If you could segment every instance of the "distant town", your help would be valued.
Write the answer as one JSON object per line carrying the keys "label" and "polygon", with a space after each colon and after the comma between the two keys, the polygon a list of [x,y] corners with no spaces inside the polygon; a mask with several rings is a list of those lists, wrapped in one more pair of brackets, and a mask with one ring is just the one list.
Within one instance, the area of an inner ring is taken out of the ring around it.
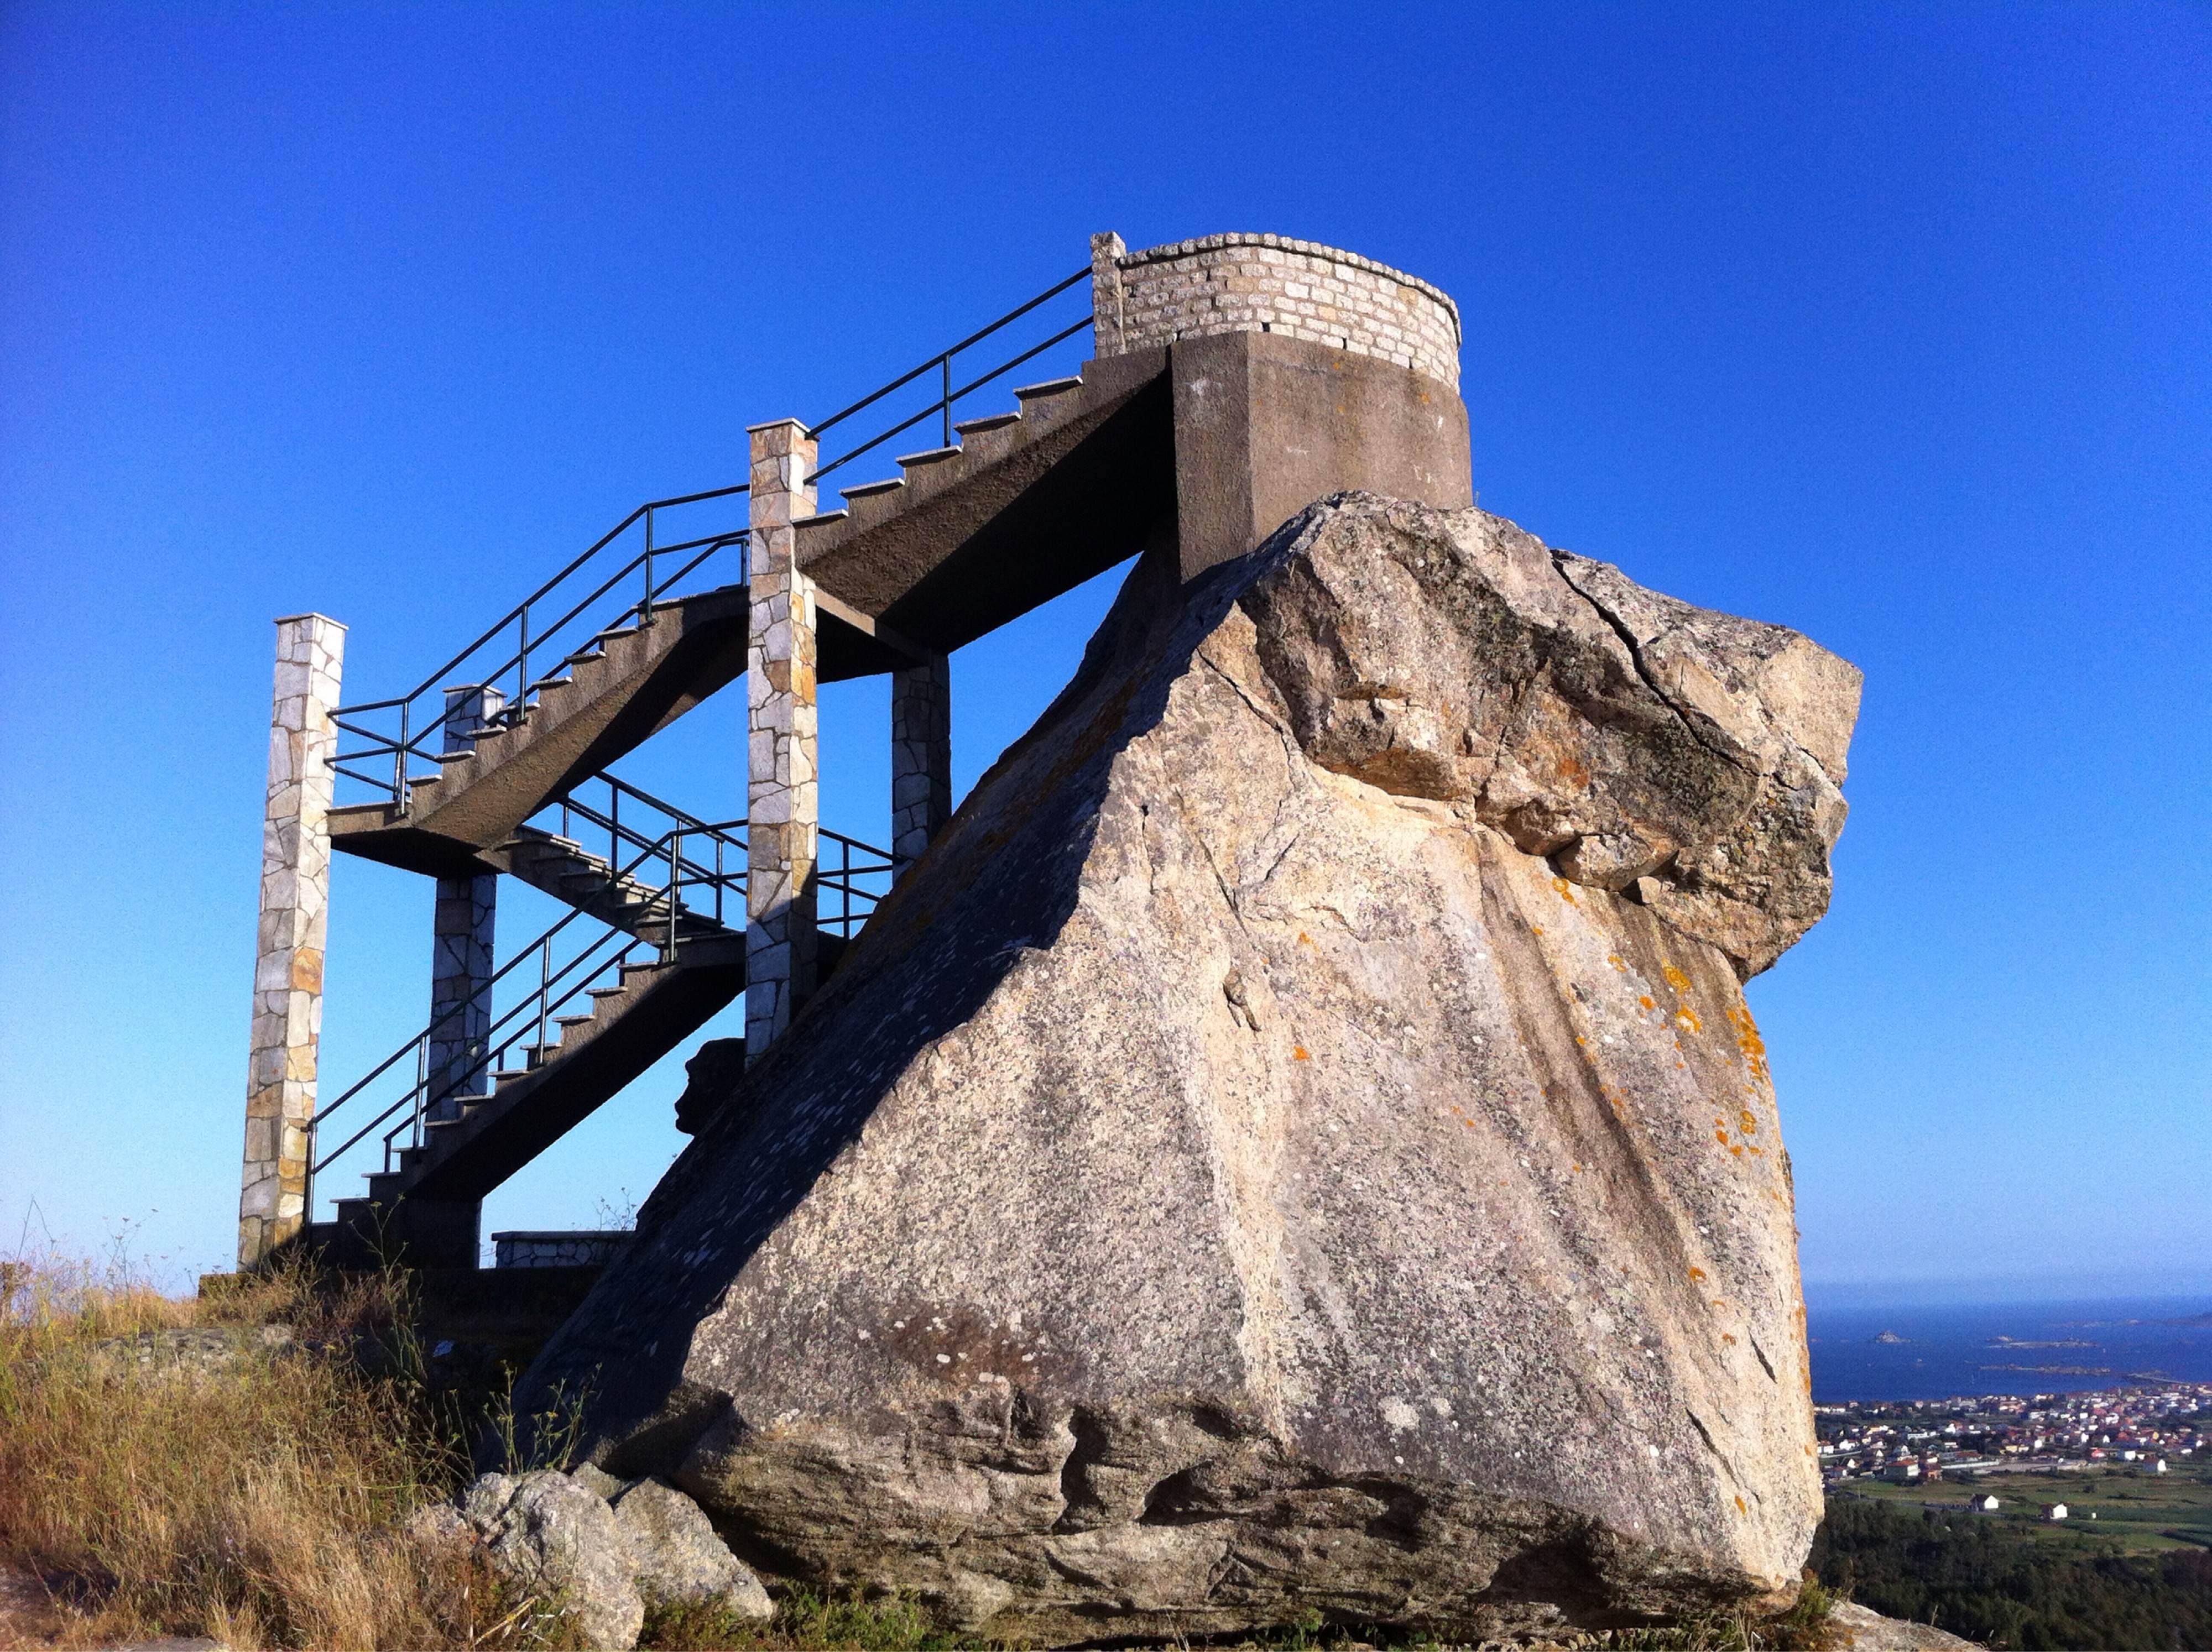
{"label": "distant town", "polygon": [[2109,1389],[2029,1396],[1986,1395],[1910,1402],[1852,1402],[1814,1406],[1823,1480],[1832,1488],[1856,1479],[1913,1484],[2014,1473],[2047,1474],[2104,1468],[2158,1475],[2212,1461],[2212,1382],[2161,1382]]}

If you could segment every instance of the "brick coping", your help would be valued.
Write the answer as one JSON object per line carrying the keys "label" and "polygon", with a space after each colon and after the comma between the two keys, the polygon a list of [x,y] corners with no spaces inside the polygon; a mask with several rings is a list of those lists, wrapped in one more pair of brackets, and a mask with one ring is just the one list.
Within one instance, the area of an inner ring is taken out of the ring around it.
{"label": "brick coping", "polygon": [[1209,252],[1242,246],[1261,247],[1316,258],[1376,275],[1417,290],[1443,305],[1453,321],[1455,342],[1463,344],[1463,330],[1455,301],[1431,282],[1364,256],[1322,244],[1268,234],[1229,233],[1174,242],[1123,254],[1115,260],[1118,268],[1127,269],[1149,263],[1167,262]]}

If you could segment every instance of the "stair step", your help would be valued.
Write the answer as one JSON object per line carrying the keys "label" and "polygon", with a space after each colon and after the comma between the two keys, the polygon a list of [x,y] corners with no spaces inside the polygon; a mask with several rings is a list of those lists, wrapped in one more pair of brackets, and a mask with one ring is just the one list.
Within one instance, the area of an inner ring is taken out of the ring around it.
{"label": "stair step", "polygon": [[1013,394],[1024,402],[1063,395],[1080,388],[1084,381],[1079,374],[1046,381],[1026,386],[1017,387]]}
{"label": "stair step", "polygon": [[908,470],[925,467],[945,462],[958,457],[963,450],[955,446],[928,450],[908,455],[898,456],[895,462]]}
{"label": "stair step", "polygon": [[874,497],[903,489],[908,485],[905,478],[900,477],[869,483],[840,489],[842,497],[849,502],[853,500]]}
{"label": "stair step", "polygon": [[957,422],[952,427],[956,433],[963,436],[994,431],[1018,422],[1024,417],[1019,410]]}
{"label": "stair step", "polygon": [[598,1017],[591,1014],[584,1014],[555,1017],[555,1023],[565,1029],[576,1025],[589,1024]]}
{"label": "stair step", "polygon": [[531,1072],[527,1068],[518,1070],[505,1070],[495,1076],[495,1090],[507,1088],[531,1076]]}
{"label": "stair step", "polygon": [[526,695],[534,695],[544,690],[571,686],[574,678],[564,676],[556,676],[539,679],[531,683],[526,690]]}
{"label": "stair step", "polygon": [[640,634],[640,627],[633,624],[616,628],[598,633],[593,640],[595,645],[603,648],[605,644],[634,637]]}

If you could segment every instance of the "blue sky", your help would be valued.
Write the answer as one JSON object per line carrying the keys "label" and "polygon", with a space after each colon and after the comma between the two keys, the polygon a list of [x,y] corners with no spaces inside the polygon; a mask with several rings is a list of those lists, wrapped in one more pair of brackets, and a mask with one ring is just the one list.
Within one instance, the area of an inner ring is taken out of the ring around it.
{"label": "blue sky", "polygon": [[[2207,632],[2212,605],[2212,11],[2195,6],[746,7],[48,5],[0,7],[0,1247],[24,1229],[93,1248],[116,1234],[179,1270],[223,1265],[232,1246],[273,616],[314,607],[349,623],[349,698],[404,689],[640,501],[739,480],[747,422],[823,414],[1082,264],[1095,228],[1142,245],[1237,228],[1343,245],[1431,278],[1458,299],[1480,502],[1668,592],[1804,629],[1868,673],[1831,917],[1751,992],[1774,1055],[1813,1286],[2000,1295],[2212,1286],[2212,1096],[2207,1096]],[[342,861],[334,896],[325,1087],[411,1034],[424,1013],[429,898],[422,879]],[[643,1194],[678,1146],[664,1067],[494,1199],[486,1228],[582,1224]],[[1109,593],[1090,587],[957,659],[955,739],[963,787],[1057,688]],[[828,823],[881,840],[885,707],[880,683],[836,690],[825,708]],[[741,711],[725,695],[630,766],[703,813],[742,796]]]}

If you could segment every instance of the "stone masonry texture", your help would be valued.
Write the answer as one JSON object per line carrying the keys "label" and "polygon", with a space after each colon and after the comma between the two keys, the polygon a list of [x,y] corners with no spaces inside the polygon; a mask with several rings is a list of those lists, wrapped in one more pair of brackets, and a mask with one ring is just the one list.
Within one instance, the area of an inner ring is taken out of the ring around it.
{"label": "stone masonry texture", "polygon": [[1358,255],[1291,238],[1261,234],[1223,234],[1118,254],[1119,237],[1093,237],[1093,298],[1098,351],[1103,357],[1186,338],[1237,332],[1279,332],[1409,367],[1457,391],[1462,336],[1457,307],[1444,293],[1425,282]]}
{"label": "stone masonry texture", "polygon": [[919,858],[951,814],[950,662],[941,657],[928,663],[906,667],[892,672],[892,857],[902,872]]}
{"label": "stone masonry texture", "polygon": [[[477,1094],[481,1087],[490,1025],[497,875],[486,874],[471,878],[440,878],[435,881],[430,1027],[426,1066],[426,1119],[447,1121],[460,1117],[462,1098]],[[504,704],[501,691],[478,684],[447,689],[442,749],[448,753],[469,751],[471,735]]]}
{"label": "stone masonry texture", "polygon": [[749,1059],[757,1060],[787,1027],[812,987],[815,970],[818,786],[816,604],[812,585],[797,568],[794,519],[813,513],[817,446],[799,421],[785,419],[750,428],[750,625],[747,683],[749,732],[746,1037]]}
{"label": "stone masonry texture", "polygon": [[332,714],[338,701],[345,627],[325,616],[310,613],[278,620],[240,1212],[239,1254],[241,1266],[255,1266],[299,1230],[305,1220],[310,1127],[314,1109],[326,930],[331,847],[327,817],[332,803],[337,733]]}

